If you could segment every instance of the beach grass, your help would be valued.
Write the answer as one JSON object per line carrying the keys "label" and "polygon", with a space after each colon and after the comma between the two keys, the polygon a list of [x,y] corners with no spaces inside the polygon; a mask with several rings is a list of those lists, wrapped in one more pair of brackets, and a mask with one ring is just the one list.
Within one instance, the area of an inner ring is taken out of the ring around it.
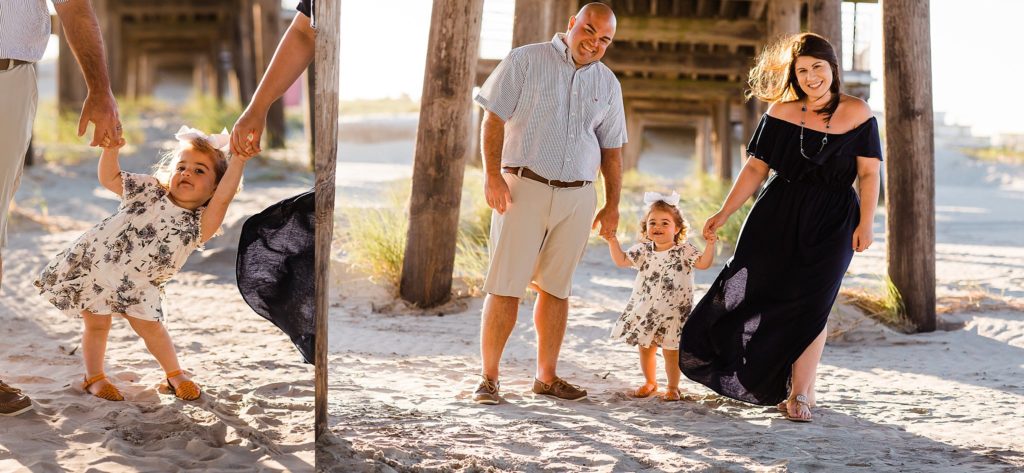
{"label": "beach grass", "polygon": [[860,310],[868,317],[882,323],[895,330],[905,333],[911,333],[915,328],[907,316],[900,292],[888,276],[881,276],[876,287],[847,289],[843,289],[839,292],[846,302]]}
{"label": "beach grass", "polygon": [[420,104],[406,95],[395,98],[384,98],[351,100],[341,101],[339,104],[339,114],[343,116],[386,115],[416,113],[420,111]]}
{"label": "beach grass", "polygon": [[[33,127],[33,145],[45,161],[61,164],[74,164],[87,157],[99,158],[99,150],[89,147],[94,127],[90,124],[84,136],[78,136],[78,128],[80,113],[75,111],[59,111],[56,99],[44,99],[39,102]],[[162,110],[163,103],[155,99],[131,100],[119,97],[118,102],[119,116],[123,126],[123,136],[130,145],[137,145],[145,142],[146,134],[141,121],[145,112]]]}
{"label": "beach grass", "polygon": [[185,102],[180,109],[183,123],[209,134],[218,133],[225,129],[229,132],[243,111],[241,104],[233,100],[218,101],[214,96],[193,94]]}
{"label": "beach grass", "polygon": [[961,151],[968,156],[975,159],[983,161],[1013,164],[1024,164],[1024,151],[1005,147],[989,147],[985,148],[962,148]]}
{"label": "beach grass", "polygon": [[[345,225],[338,227],[342,248],[348,253],[351,264],[359,270],[368,274],[373,278],[397,288],[400,281],[408,230],[408,203],[411,186],[410,180],[405,179],[396,182],[387,192],[383,204],[377,207],[343,208],[341,212]],[[459,227],[457,231],[454,277],[464,285],[471,294],[478,294],[488,265],[488,242],[491,212],[483,196],[483,172],[470,168],[465,174],[460,212]]]}

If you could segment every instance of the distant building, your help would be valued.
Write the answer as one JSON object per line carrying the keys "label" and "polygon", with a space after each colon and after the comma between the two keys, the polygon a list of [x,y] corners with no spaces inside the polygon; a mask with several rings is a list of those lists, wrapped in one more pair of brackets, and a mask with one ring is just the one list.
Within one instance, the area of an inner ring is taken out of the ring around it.
{"label": "distant building", "polygon": [[934,119],[934,134],[935,146],[937,149],[946,148],[986,148],[992,146],[992,139],[987,136],[977,136],[972,133],[970,126],[950,123],[949,124],[945,112],[935,112]]}

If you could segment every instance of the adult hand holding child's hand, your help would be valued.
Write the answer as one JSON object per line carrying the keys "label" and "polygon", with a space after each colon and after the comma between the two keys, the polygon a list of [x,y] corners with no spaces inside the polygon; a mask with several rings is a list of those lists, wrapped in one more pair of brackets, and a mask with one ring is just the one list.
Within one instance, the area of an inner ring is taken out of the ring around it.
{"label": "adult hand holding child's hand", "polygon": [[703,230],[703,235],[713,234],[714,233],[727,222],[729,216],[720,210],[711,216],[705,223]]}
{"label": "adult hand holding child's hand", "polygon": [[617,232],[619,220],[619,213],[617,207],[609,206],[607,205],[599,210],[593,222],[592,229],[599,229],[599,233],[602,238],[606,238],[609,236],[615,236]]}
{"label": "adult hand holding child's hand", "polygon": [[706,231],[702,235],[706,242],[710,244],[711,243],[715,243],[718,239],[717,235],[714,231],[710,232]]}
{"label": "adult hand holding child's hand", "polygon": [[108,137],[104,139],[101,144],[101,148],[114,150],[122,148],[126,145],[126,140],[122,137],[117,140],[117,141],[112,143]]}
{"label": "adult hand holding child's hand", "polygon": [[261,137],[266,125],[266,112],[262,112],[257,110],[247,109],[238,119],[232,129],[230,141],[232,155],[237,156],[243,156],[247,159],[261,152],[260,143]]}
{"label": "adult hand holding child's hand", "polygon": [[117,104],[109,90],[105,93],[89,93],[83,104],[78,130],[78,136],[83,136],[86,132],[88,123],[92,122],[94,126],[93,135],[89,146],[96,147],[105,147],[110,143],[116,143],[122,139],[122,129]]}

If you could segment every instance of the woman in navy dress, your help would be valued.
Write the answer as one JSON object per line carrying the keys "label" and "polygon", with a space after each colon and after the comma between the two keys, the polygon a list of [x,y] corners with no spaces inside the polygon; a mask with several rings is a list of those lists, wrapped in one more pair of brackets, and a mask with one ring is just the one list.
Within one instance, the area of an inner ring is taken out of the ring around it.
{"label": "woman in navy dress", "polygon": [[[706,221],[704,233],[717,231],[744,202],[761,189],[742,229],[733,255],[701,301],[696,305],[681,332],[680,367],[685,376],[729,397],[758,405],[778,404],[789,420],[810,422],[815,373],[825,344],[827,319],[853,254],[867,249],[873,241],[872,225],[878,197],[881,150],[877,123],[865,101],[841,93],[838,62],[832,46],[823,37],[808,32],[783,39],[762,53],[750,74],[750,96],[770,103],[747,147],[748,158],[720,210]],[[852,185],[859,178],[859,198]]]}

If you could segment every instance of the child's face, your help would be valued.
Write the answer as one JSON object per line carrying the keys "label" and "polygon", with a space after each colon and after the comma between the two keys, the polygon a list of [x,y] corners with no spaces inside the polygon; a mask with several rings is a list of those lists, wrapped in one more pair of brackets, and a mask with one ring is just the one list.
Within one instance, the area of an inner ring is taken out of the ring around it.
{"label": "child's face", "polygon": [[672,214],[668,212],[660,210],[652,210],[647,217],[646,224],[647,235],[650,240],[659,245],[665,245],[674,243],[674,238],[680,229],[676,224]]}
{"label": "child's face", "polygon": [[216,177],[213,159],[206,154],[192,149],[186,149],[181,152],[180,159],[175,166],[170,182],[169,192],[176,201],[184,205],[193,205],[198,206],[208,201],[212,196],[216,188]]}

